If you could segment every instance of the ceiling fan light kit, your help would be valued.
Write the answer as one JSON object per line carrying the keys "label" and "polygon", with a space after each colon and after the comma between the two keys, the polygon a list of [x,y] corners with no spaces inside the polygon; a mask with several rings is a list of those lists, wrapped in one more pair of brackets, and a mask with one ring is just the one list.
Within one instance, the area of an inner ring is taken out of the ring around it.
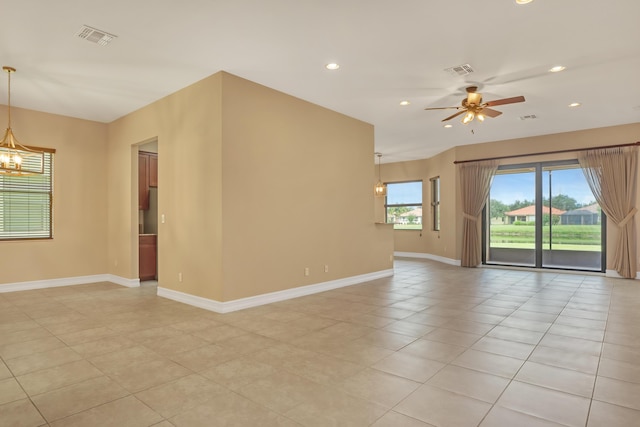
{"label": "ceiling fan light kit", "polygon": [[472,121],[475,117],[475,113],[472,111],[468,111],[467,113],[462,120],[463,125],[464,124],[467,124]]}
{"label": "ceiling fan light kit", "polygon": [[524,102],[525,98],[521,96],[496,100],[483,103],[481,94],[477,92],[477,86],[471,86],[466,88],[467,94],[467,98],[463,99],[460,106],[456,107],[445,107],[425,108],[425,110],[432,110],[455,109],[459,111],[441,121],[444,122],[464,114],[462,121],[463,124],[468,124],[476,118],[481,122],[485,121],[486,116],[495,118],[503,113],[488,107],[499,105],[504,105],[514,103]]}

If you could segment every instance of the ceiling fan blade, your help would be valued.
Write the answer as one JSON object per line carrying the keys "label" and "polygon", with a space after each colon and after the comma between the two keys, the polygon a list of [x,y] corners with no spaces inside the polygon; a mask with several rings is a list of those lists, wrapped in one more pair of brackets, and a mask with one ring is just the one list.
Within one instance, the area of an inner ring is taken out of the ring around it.
{"label": "ceiling fan blade", "polygon": [[462,114],[466,113],[467,110],[462,110],[442,120],[442,122],[447,121],[456,117]]}
{"label": "ceiling fan blade", "polygon": [[425,108],[425,110],[435,110],[452,109],[458,109],[461,107],[436,107],[434,108]]}
{"label": "ceiling fan blade", "polygon": [[480,112],[486,116],[493,118],[498,116],[502,114],[502,112],[488,108],[483,108]]}
{"label": "ceiling fan blade", "polygon": [[492,106],[508,104],[515,103],[524,102],[525,100],[524,96],[520,96],[516,97],[501,99],[487,102],[485,105],[488,106]]}

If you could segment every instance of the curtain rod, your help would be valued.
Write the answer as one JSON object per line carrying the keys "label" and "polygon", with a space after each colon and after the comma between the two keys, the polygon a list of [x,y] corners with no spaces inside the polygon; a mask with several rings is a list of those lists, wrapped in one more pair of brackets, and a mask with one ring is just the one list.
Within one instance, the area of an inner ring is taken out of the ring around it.
{"label": "curtain rod", "polygon": [[479,161],[494,160],[498,160],[512,158],[522,157],[537,156],[542,155],[563,153],[580,151],[584,151],[596,149],[612,148],[632,146],[636,146],[640,145],[640,141],[632,143],[605,146],[601,146],[585,148],[567,149],[563,150],[549,151],[534,153],[515,155],[511,155],[494,157],[477,159],[467,160],[457,160],[452,163],[456,164],[474,162]]}

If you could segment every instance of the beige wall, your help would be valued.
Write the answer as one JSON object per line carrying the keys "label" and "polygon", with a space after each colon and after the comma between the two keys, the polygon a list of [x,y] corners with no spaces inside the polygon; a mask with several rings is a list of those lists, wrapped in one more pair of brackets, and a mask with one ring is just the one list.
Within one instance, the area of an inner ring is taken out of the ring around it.
{"label": "beige wall", "polygon": [[[223,74],[223,231],[223,265],[225,289],[224,301],[388,269],[393,266],[389,258],[393,251],[391,232],[375,226],[373,206],[373,126],[229,74]],[[309,276],[304,275],[304,268],[309,268]],[[330,271],[323,272],[326,264]]]}
{"label": "beige wall", "polygon": [[[423,184],[423,230],[394,230],[395,251],[406,252],[424,253],[456,260],[456,197],[457,179],[453,165],[455,158],[455,149],[450,149],[432,158],[428,159],[406,162],[383,164],[381,168],[381,179],[386,182],[417,181],[421,180]],[[433,212],[430,206],[431,196],[431,189],[430,178],[440,177],[441,204],[440,209],[440,231],[432,230]],[[377,198],[376,216],[379,221],[384,221],[384,198]]]}
{"label": "beige wall", "polygon": [[[220,301],[225,301],[388,269],[393,266],[388,256],[394,251],[391,233],[374,225],[373,204],[373,126],[226,73],[221,72],[114,122],[109,127],[109,271],[117,275],[132,278],[137,276],[137,255],[132,224],[137,226],[137,200],[130,194],[137,193],[135,144],[157,138],[159,158],[159,211],[167,219],[158,229],[158,278],[161,287]],[[304,268],[309,268],[310,276],[304,276]],[[177,281],[180,272],[184,281]]]}
{"label": "beige wall", "polygon": [[[382,165],[383,181],[420,179],[417,170],[423,170],[422,179],[428,182],[429,177],[441,174],[442,169],[452,182],[457,179],[456,169],[452,160],[469,160],[500,156],[512,156],[531,153],[585,148],[628,143],[640,141],[640,123],[626,125],[503,141],[459,146],[424,161],[419,168],[413,167],[411,162]],[[455,257],[432,251],[426,241],[422,246],[414,244],[416,240],[421,241],[414,235],[418,232],[395,231],[396,251],[417,252],[444,256],[451,258],[460,259],[461,249],[462,217],[460,209],[459,187],[456,180],[453,189],[458,196],[445,198],[445,189],[442,190],[442,210],[454,214],[446,224],[442,222],[441,233],[441,242],[455,246]],[[500,164],[512,164],[569,159],[576,159],[576,151],[567,153],[519,157],[500,160]],[[607,225],[607,268],[610,268],[614,250],[614,245],[618,235],[616,227],[609,221]],[[412,233],[413,237],[405,238],[404,233]],[[637,214],[635,223],[640,224],[640,219]],[[425,192],[425,201],[429,200]],[[448,239],[443,239],[445,232]],[[640,203],[640,193],[637,199]]]}
{"label": "beige wall", "polygon": [[158,212],[166,217],[158,231],[158,274],[160,286],[213,300],[224,301],[375,272],[392,268],[393,236],[388,227],[374,225],[373,187],[374,183],[373,126],[225,73],[218,73],[107,125],[17,109],[14,113],[14,130],[28,144],[57,148],[55,163],[54,240],[0,243],[3,268],[2,284],[107,273],[134,280],[138,274],[137,145],[156,141],[159,155],[159,185]]}
{"label": "beige wall", "polygon": [[[12,109],[12,127],[16,136],[22,144],[56,149],[54,162],[53,239],[48,240],[0,242],[1,275],[0,282],[4,284],[40,280],[48,280],[106,273],[107,209],[106,133],[108,128],[105,124],[16,108]],[[0,117],[6,117],[6,107],[0,106]]]}
{"label": "beige wall", "polygon": [[[223,296],[222,285],[222,214],[221,199],[222,193],[221,118],[221,74],[216,74],[149,105],[110,124],[108,140],[109,208],[109,272],[126,278],[136,278],[138,273],[137,232],[138,225],[137,182],[137,144],[158,139],[158,212],[165,217],[165,224],[159,224],[158,237],[158,277],[161,286],[210,299],[221,300]],[[178,281],[178,273],[182,273],[183,282]]]}

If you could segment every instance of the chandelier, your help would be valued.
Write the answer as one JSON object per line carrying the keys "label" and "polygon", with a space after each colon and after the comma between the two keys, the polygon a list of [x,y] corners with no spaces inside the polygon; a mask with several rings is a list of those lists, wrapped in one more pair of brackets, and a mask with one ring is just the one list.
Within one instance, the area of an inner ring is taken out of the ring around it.
{"label": "chandelier", "polygon": [[378,158],[378,181],[374,188],[374,194],[377,196],[386,196],[387,192],[387,188],[385,184],[381,181],[380,176],[380,159],[382,156],[382,154],[377,152],[375,154]]}
{"label": "chandelier", "polygon": [[15,137],[11,125],[11,75],[17,69],[7,66],[3,66],[3,70],[7,72],[8,76],[8,97],[7,108],[8,122],[6,130],[0,144],[0,174],[5,174],[15,176],[20,176],[38,174],[44,174],[44,152],[39,150],[21,145]]}

